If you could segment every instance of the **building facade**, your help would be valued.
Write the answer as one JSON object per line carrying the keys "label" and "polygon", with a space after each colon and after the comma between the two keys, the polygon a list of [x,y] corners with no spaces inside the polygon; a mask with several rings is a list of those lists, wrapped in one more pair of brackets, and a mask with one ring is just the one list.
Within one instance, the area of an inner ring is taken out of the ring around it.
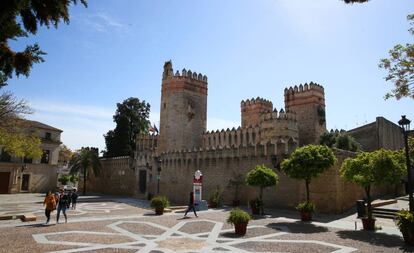
{"label": "building facade", "polygon": [[41,141],[42,156],[37,159],[28,159],[11,156],[2,149],[0,149],[0,193],[38,192],[44,192],[55,189],[57,180],[57,172],[62,130],[53,127],[36,121],[24,120],[23,125],[26,131],[39,137]]}

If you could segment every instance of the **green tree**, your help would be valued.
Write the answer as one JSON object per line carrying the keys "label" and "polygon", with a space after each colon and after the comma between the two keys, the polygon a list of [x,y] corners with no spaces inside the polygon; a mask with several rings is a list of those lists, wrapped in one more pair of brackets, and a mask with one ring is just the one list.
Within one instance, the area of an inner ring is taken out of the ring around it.
{"label": "green tree", "polygon": [[136,139],[139,135],[148,133],[149,121],[150,105],[143,100],[142,102],[137,98],[133,98],[131,97],[117,104],[117,109],[115,114],[113,117],[116,126],[114,130],[110,130],[105,136],[106,150],[103,155],[110,157],[118,156],[133,155],[135,148],[135,143]]}
{"label": "green tree", "polygon": [[[414,44],[407,43],[405,46],[400,44],[395,45],[394,48],[389,51],[389,58],[381,59],[379,67],[384,69],[388,71],[388,74],[385,78],[386,81],[390,81],[394,84],[394,88],[390,92],[385,95],[385,99],[389,98],[394,97],[398,100],[403,97],[409,97],[414,99]],[[410,23],[411,27],[408,31],[414,36],[414,13],[406,16]]]}
{"label": "green tree", "polygon": [[304,180],[306,185],[306,202],[310,202],[309,189],[309,184],[311,183],[311,179],[316,177],[335,164],[336,158],[334,154],[330,148],[324,145],[308,145],[296,149],[289,158],[284,160],[281,165],[281,170],[288,176],[295,179]]}
{"label": "green tree", "polygon": [[368,211],[368,218],[372,218],[371,192],[371,188],[373,185],[394,184],[398,182],[405,174],[405,168],[401,152],[397,152],[381,149],[373,152],[361,152],[354,158],[348,158],[344,160],[340,170],[341,176],[347,181],[352,182],[364,188],[366,196]]}
{"label": "green tree", "polygon": [[[264,165],[257,165],[254,169],[248,172],[246,176],[246,184],[250,186],[254,186],[259,187],[260,191],[259,195],[259,199],[262,203],[263,201],[263,189],[269,187],[277,185],[279,179],[277,175],[273,170],[269,168]],[[261,212],[263,215],[263,206],[261,206]]]}
{"label": "green tree", "polygon": [[[0,2],[0,87],[7,85],[7,79],[12,77],[14,71],[16,76],[23,75],[28,76],[33,63],[43,62],[44,60],[42,56],[46,54],[40,48],[38,44],[28,45],[23,51],[17,52],[10,48],[9,44],[9,40],[16,40],[22,37],[27,37],[31,34],[36,34],[39,26],[45,26],[49,28],[52,24],[56,29],[60,21],[69,24],[69,7],[72,3],[76,5],[78,0],[64,0],[60,1],[56,0],[47,1],[41,0],[5,0]],[[79,0],[86,7],[87,5],[86,0]]]}
{"label": "green tree", "polygon": [[101,164],[99,160],[98,150],[97,148],[83,147],[77,152],[73,155],[71,160],[69,164],[70,170],[70,174],[74,175],[78,173],[83,173],[83,195],[86,195],[86,183],[89,173],[93,173],[94,175],[99,176],[101,168]]}
{"label": "green tree", "polygon": [[331,148],[335,147],[336,148],[344,150],[353,151],[355,152],[360,150],[361,149],[361,145],[351,136],[344,130],[339,130],[341,131],[335,130],[336,131],[331,130],[330,132],[326,132],[321,135],[320,137],[320,141],[319,141],[321,145],[325,145]]}
{"label": "green tree", "polygon": [[31,159],[40,158],[42,155],[42,151],[40,147],[41,141],[38,137],[34,135],[28,134],[23,130],[18,130],[11,132],[7,132],[0,128],[0,147],[2,147],[4,151],[11,155],[22,158],[27,158]]}

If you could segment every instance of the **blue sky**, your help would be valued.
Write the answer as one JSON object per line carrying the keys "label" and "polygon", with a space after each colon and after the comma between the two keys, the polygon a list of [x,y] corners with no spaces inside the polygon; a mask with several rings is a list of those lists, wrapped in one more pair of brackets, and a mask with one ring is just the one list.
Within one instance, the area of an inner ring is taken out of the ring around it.
{"label": "blue sky", "polygon": [[409,25],[406,19],[407,14],[414,12],[412,1],[404,0],[372,0],[365,4],[346,5],[340,0],[254,0],[164,1],[159,0],[143,1],[89,0],[88,8],[79,5],[71,8],[71,21],[69,25],[60,24],[58,30],[42,28],[37,35],[11,43],[14,48],[21,49],[28,43],[38,42],[43,50],[47,52],[44,63],[34,65],[30,76],[11,79],[6,89],[27,100],[36,112],[26,117],[63,129],[62,141],[72,149],[89,146],[105,147],[103,134],[114,127],[112,119],[117,103],[129,97],[136,97],[151,103],[151,121],[159,124],[160,91],[163,62],[172,59],[174,69],[190,69],[207,75],[209,79],[208,112],[208,130],[240,126],[240,100],[259,96],[271,100],[276,108],[284,107],[283,90],[287,86],[313,81],[325,86],[327,127],[349,129],[374,121],[380,115],[394,122],[398,121],[403,113],[414,121],[414,99],[391,99],[384,101],[383,96],[393,86],[382,78],[387,74],[378,67],[378,63],[396,43],[412,43],[413,38],[407,31]]}

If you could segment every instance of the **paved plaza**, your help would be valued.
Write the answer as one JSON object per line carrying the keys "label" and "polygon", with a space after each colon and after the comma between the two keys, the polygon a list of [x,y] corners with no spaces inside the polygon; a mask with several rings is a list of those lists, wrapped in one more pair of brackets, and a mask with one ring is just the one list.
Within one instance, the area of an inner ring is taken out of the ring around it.
{"label": "paved plaza", "polygon": [[[295,211],[279,210],[266,210],[269,215],[254,218],[249,224],[247,234],[242,237],[235,236],[233,227],[225,222],[230,209],[211,209],[200,213],[198,218],[193,217],[184,219],[181,211],[174,212],[159,216],[154,215],[147,202],[128,198],[100,197],[80,198],[77,210],[68,210],[68,223],[56,224],[55,211],[49,225],[45,225],[42,203],[42,195],[32,194],[21,194],[17,195],[0,195],[0,215],[15,215],[25,211],[37,215],[38,221],[24,223],[18,220],[10,220],[0,221],[0,252],[149,252],[153,253],[160,252],[334,252],[338,253],[355,252],[410,252],[414,249],[405,246],[399,232],[391,220],[378,220],[382,229],[376,232],[361,231],[360,221],[356,219],[354,214],[338,216],[317,215],[312,223],[305,223],[298,220],[298,215]],[[355,231],[355,220],[357,227]]]}

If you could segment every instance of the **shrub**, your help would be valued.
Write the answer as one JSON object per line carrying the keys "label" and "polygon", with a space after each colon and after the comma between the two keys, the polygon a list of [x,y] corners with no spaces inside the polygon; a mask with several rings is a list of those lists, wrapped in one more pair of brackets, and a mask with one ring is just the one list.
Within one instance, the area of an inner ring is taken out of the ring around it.
{"label": "shrub", "polygon": [[250,220],[251,219],[250,215],[246,212],[238,208],[234,208],[236,209],[231,210],[230,214],[227,220],[228,223],[231,224],[247,224]]}
{"label": "shrub", "polygon": [[411,230],[409,231],[414,231],[414,216],[410,211],[402,209],[396,213],[397,218],[396,225],[399,227],[400,231],[406,231]]}
{"label": "shrub", "polygon": [[214,206],[219,207],[222,205],[223,197],[222,191],[220,187],[217,186],[216,188],[210,196],[209,199],[210,204]]}
{"label": "shrub", "polygon": [[168,197],[162,196],[155,196],[151,201],[151,207],[154,208],[165,208],[169,206],[169,202],[167,198]]}
{"label": "shrub", "polygon": [[70,176],[68,175],[60,175],[58,179],[58,180],[62,185],[66,185],[69,180],[70,182]]}
{"label": "shrub", "polygon": [[300,203],[296,206],[296,210],[301,211],[299,212],[313,213],[315,210],[315,204],[313,202],[309,202],[305,201],[305,202]]}

